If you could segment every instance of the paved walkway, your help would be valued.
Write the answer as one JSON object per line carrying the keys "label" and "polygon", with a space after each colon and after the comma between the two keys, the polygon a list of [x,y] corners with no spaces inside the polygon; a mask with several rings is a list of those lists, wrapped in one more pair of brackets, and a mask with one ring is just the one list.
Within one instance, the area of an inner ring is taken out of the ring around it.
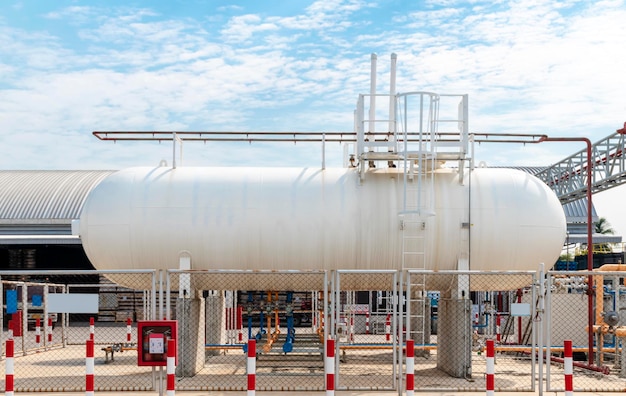
{"label": "paved walkway", "polygon": [[[247,392],[192,391],[178,391],[175,395],[188,396],[246,396]],[[336,391],[335,396],[373,396],[377,395],[392,396],[397,396],[397,392],[379,391]],[[420,392],[416,391],[415,396],[484,396],[486,392]],[[315,396],[326,396],[326,392],[294,392],[256,391],[256,396],[286,396],[296,394]],[[148,392],[95,392],[95,396],[123,396],[127,395],[152,396],[156,396],[160,393],[152,391]],[[611,396],[621,394],[621,392],[612,393],[602,392],[573,392],[577,396]],[[541,395],[537,392],[496,392],[495,395],[505,395],[520,396]],[[84,395],[84,392],[61,392],[51,394],[51,396],[73,396]],[[542,392],[546,396],[563,396],[564,392]],[[41,393],[26,393],[20,392],[18,396],[41,396]]]}

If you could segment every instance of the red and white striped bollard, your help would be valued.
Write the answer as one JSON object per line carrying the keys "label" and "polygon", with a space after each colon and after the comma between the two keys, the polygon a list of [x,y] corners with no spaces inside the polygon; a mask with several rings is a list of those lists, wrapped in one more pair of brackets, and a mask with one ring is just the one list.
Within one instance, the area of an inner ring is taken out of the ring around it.
{"label": "red and white striped bollard", "polygon": [[48,317],[47,330],[47,337],[48,343],[52,343],[53,337],[52,330],[52,318],[50,317]]}
{"label": "red and white striped bollard", "polygon": [[38,349],[41,345],[41,319],[37,317],[36,321],[35,334],[36,342],[36,346]]}
{"label": "red and white striped bollard", "polygon": [[496,340],[499,344],[501,341],[501,316],[502,315],[498,314],[496,316]]}
{"label": "red and white striped bollard", "polygon": [[369,310],[367,310],[365,316],[365,330],[366,334],[370,334],[370,315]]}
{"label": "red and white striped bollard", "polygon": [[573,396],[573,357],[572,340],[564,340],[564,365],[565,387],[565,396]]}
{"label": "red and white striped bollard", "polygon": [[127,327],[126,340],[127,342],[131,342],[132,338],[132,319],[129,317],[126,322]]}
{"label": "red and white striped bollard", "polygon": [[247,366],[246,364],[247,372],[247,396],[254,396],[256,387],[256,341],[257,340],[253,339],[248,340],[247,357]]}
{"label": "red and white striped bollard", "polygon": [[406,396],[413,396],[414,394],[414,340],[407,340],[406,345]]}
{"label": "red and white striped bollard", "polygon": [[175,339],[169,339],[167,342],[167,358],[166,363],[167,377],[167,381],[166,396],[175,396],[175,380],[176,358],[176,352],[177,344]]}
{"label": "red and white striped bollard", "polygon": [[95,322],[93,317],[90,317],[90,340],[94,341],[93,340],[95,339]]}
{"label": "red and white striped bollard", "polygon": [[243,342],[243,308],[242,306],[238,306],[237,311],[237,321],[238,337],[238,341],[239,343]]}
{"label": "red and white striped bollard", "polygon": [[351,314],[349,321],[349,335],[350,343],[354,343],[354,314]]}
{"label": "red and white striped bollard", "polygon": [[487,351],[486,360],[486,396],[494,396],[495,386],[495,380],[494,373],[495,375],[495,370],[494,339],[486,340]]}
{"label": "red and white striped bollard", "polygon": [[94,370],[95,366],[94,357],[94,341],[95,340],[91,339],[86,341],[86,396],[94,396]]}
{"label": "red and white striped bollard", "polygon": [[7,339],[5,346],[6,350],[5,369],[5,396],[14,396],[14,339]]}
{"label": "red and white striped bollard", "polygon": [[389,314],[387,314],[385,323],[385,327],[386,341],[390,341],[391,339],[390,334],[391,336],[391,315]]}
{"label": "red and white striped bollard", "polygon": [[335,340],[329,338],[326,342],[325,373],[326,371],[326,396],[335,396]]}

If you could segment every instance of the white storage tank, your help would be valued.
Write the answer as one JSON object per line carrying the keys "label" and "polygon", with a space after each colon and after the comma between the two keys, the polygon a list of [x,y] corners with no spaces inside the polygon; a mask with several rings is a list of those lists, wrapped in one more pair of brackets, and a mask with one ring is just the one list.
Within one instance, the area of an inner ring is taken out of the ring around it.
{"label": "white storage tank", "polygon": [[[90,193],[84,205],[80,220],[79,231],[87,256],[97,269],[178,269],[180,255],[190,255],[192,269],[299,270],[342,269],[402,269],[402,234],[399,215],[403,202],[403,173],[390,170],[369,171],[361,184],[356,169],[262,168],[141,168],[124,169],[107,177]],[[456,270],[460,258],[469,250],[471,270],[536,270],[541,261],[550,266],[559,257],[566,233],[566,221],[561,204],[553,192],[540,180],[524,172],[510,169],[478,168],[464,176],[464,185],[459,184],[457,170],[438,169],[434,181],[434,215],[427,218],[424,226],[427,256],[426,270]]]}

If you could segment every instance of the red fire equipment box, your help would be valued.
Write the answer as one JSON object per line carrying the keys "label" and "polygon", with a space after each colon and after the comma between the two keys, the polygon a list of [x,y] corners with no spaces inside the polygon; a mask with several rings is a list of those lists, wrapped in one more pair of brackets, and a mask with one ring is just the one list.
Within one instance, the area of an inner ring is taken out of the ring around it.
{"label": "red fire equipment box", "polygon": [[166,366],[167,362],[167,348],[168,340],[173,339],[177,339],[177,321],[173,320],[164,320],[160,321],[137,321],[138,335],[138,366]]}

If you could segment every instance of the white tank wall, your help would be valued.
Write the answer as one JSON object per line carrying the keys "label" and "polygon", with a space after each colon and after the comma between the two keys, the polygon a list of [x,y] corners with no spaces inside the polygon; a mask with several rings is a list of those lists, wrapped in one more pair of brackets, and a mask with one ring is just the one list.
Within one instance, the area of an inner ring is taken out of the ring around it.
{"label": "white tank wall", "polygon": [[[343,269],[401,269],[401,234],[398,215],[402,201],[402,175],[383,172],[369,173],[361,185],[354,169],[246,168],[162,168],[132,168],[120,171],[106,178],[91,192],[84,206],[80,221],[80,234],[87,255],[97,269],[133,269],[178,268],[180,252],[190,253],[193,269],[247,269],[270,270]],[[439,170],[436,179],[436,215],[427,221],[429,250],[428,269],[441,270],[456,269],[459,257],[464,249],[462,223],[467,222],[468,188],[471,192],[471,225],[470,270],[535,270],[540,262],[551,264],[558,258],[565,236],[566,223],[562,207],[554,194],[544,183],[522,171],[484,168],[473,171],[470,183],[460,186],[454,170]]]}

